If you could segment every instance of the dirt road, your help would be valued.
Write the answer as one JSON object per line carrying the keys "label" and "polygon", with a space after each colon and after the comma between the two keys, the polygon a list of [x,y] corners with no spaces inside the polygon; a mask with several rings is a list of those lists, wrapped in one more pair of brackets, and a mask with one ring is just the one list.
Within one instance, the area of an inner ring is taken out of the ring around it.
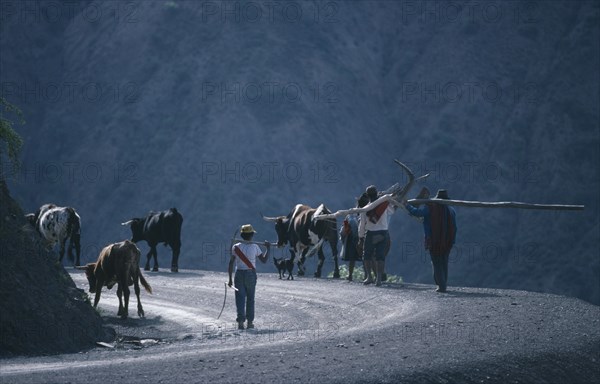
{"label": "dirt road", "polygon": [[[105,383],[126,381],[130,383],[199,383],[342,382],[347,383],[370,382],[503,382],[600,382],[600,307],[570,298],[518,291],[462,288],[453,288],[446,294],[435,293],[432,286],[406,284],[401,286],[392,284],[379,288],[341,280],[301,278],[291,281],[280,280],[273,274],[259,274],[257,293],[255,330],[238,331],[235,326],[235,308],[233,291],[229,289],[226,307],[221,318],[217,320],[223,302],[225,273],[185,270],[177,274],[162,272],[145,274],[154,291],[152,296],[142,290],[142,301],[146,314],[145,318],[135,317],[135,295],[130,306],[130,319],[122,320],[116,317],[118,302],[114,291],[104,291],[98,307],[107,325],[116,329],[118,342],[77,354],[9,359],[0,360],[0,383]],[[73,270],[71,275],[77,286],[88,290],[84,274]]]}

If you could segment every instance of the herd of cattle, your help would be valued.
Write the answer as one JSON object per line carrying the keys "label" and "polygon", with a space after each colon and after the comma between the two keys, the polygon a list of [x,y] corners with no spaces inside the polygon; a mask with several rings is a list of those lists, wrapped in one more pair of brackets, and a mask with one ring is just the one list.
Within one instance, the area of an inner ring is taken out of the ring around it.
{"label": "herd of cattle", "polygon": [[[59,207],[53,204],[45,204],[34,213],[27,214],[26,218],[50,248],[54,247],[56,243],[60,243],[59,262],[63,259],[66,245],[68,240],[68,258],[74,262],[76,268],[85,270],[90,287],[89,291],[95,294],[94,307],[96,307],[100,298],[101,290],[105,285],[109,290],[117,283],[117,294],[119,301],[118,317],[128,318],[129,286],[133,285],[138,300],[138,316],[143,317],[144,313],[140,299],[140,282],[148,292],[152,292],[151,287],[145,279],[139,268],[140,256],[140,251],[134,243],[145,240],[151,249],[147,256],[145,270],[150,270],[150,258],[154,256],[154,271],[158,271],[157,251],[156,246],[162,242],[171,247],[173,252],[171,268],[171,272],[178,272],[178,260],[181,244],[180,236],[183,219],[175,207],[161,212],[150,212],[145,218],[134,218],[122,224],[130,226],[132,233],[132,239],[108,245],[101,251],[97,261],[80,267],[81,243],[81,219],[73,207]],[[72,257],[75,249],[76,258]]]}
{"label": "herd of cattle", "polygon": [[[139,270],[140,252],[135,243],[146,240],[150,248],[144,270],[150,271],[150,259],[154,257],[153,271],[159,271],[156,246],[160,243],[171,246],[172,252],[171,272],[178,272],[178,262],[181,245],[181,229],[183,221],[182,215],[174,208],[159,212],[151,212],[145,217],[132,219],[120,225],[129,226],[132,232],[131,241],[127,240],[109,245],[102,250],[96,262],[80,267],[81,243],[81,218],[72,207],[59,207],[53,204],[44,204],[35,213],[27,214],[26,218],[50,248],[60,244],[59,261],[62,262],[68,239],[68,258],[74,262],[76,268],[85,270],[90,286],[90,292],[95,293],[94,308],[98,303],[102,287],[112,288],[116,283],[119,302],[118,315],[125,319],[128,315],[129,286],[133,285],[138,301],[138,316],[144,315],[139,296],[141,283],[149,293],[153,291]],[[270,217],[262,216],[267,221],[274,222],[278,238],[277,245],[281,247],[289,244],[291,257],[286,263],[290,277],[297,252],[302,256],[297,263],[299,275],[304,275],[304,263],[307,256],[317,249],[319,261],[314,277],[320,277],[324,260],[322,244],[326,241],[330,244],[335,265],[334,277],[339,278],[339,268],[337,256],[337,224],[335,219],[321,220],[312,220],[315,215],[331,213],[322,203],[318,208],[297,204],[287,216]],[[77,256],[74,260],[73,250]]]}

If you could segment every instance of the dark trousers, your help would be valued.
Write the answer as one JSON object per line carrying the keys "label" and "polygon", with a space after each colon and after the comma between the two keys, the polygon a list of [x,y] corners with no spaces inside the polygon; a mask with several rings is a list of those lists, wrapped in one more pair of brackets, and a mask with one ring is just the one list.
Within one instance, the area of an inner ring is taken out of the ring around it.
{"label": "dark trousers", "polygon": [[435,283],[438,287],[440,291],[446,291],[447,287],[448,273],[449,252],[439,256],[435,256],[430,254],[432,265],[433,272],[433,276]]}
{"label": "dark trousers", "polygon": [[390,239],[388,230],[382,230],[378,231],[367,231],[365,238],[363,252],[363,260],[369,261],[369,260],[373,259],[376,261],[384,261],[386,254],[386,250],[388,250],[388,246]]}
{"label": "dark trousers", "polygon": [[234,285],[239,290],[235,292],[237,315],[236,322],[243,322],[246,320],[251,323],[254,319],[255,301],[255,291],[257,279],[256,271],[250,270],[237,270],[234,279]]}

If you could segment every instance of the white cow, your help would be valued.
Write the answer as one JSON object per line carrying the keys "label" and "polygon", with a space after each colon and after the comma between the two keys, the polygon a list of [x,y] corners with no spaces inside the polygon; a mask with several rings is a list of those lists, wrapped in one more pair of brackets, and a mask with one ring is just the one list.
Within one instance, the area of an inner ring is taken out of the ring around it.
{"label": "white cow", "polygon": [[81,219],[74,209],[70,207],[58,207],[53,204],[45,204],[37,210],[35,214],[29,214],[25,216],[47,242],[49,247],[54,247],[56,243],[60,243],[60,256],[59,260],[61,263],[64,256],[66,241],[70,239],[68,250],[68,256],[69,260],[73,260],[73,248],[75,248],[76,254],[75,265],[79,267],[81,250],[80,243]]}

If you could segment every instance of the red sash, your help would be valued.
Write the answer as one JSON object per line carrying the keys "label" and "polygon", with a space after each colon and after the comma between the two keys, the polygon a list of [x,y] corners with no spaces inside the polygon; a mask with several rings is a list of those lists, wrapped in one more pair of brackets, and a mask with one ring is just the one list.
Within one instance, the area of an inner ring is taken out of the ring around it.
{"label": "red sash", "polygon": [[371,210],[366,213],[367,216],[370,222],[375,223],[374,224],[378,222],[381,217],[385,212],[389,205],[389,202],[386,201],[378,205],[378,206]]}
{"label": "red sash", "polygon": [[255,268],[250,261],[246,256],[239,248],[238,246],[234,246],[234,251],[235,253],[239,258],[249,269],[254,270],[255,270]]}
{"label": "red sash", "polygon": [[428,204],[431,217],[431,222],[432,236],[429,245],[430,255],[437,256],[448,254],[451,250],[456,231],[456,229],[453,224],[449,208],[443,205],[437,204]]}

